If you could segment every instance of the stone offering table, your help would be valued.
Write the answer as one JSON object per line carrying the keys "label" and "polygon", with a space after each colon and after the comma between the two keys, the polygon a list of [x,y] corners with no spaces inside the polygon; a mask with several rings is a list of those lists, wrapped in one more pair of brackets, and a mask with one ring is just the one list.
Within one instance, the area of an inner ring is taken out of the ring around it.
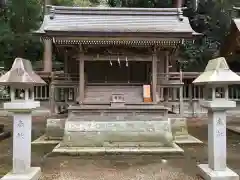
{"label": "stone offering table", "polygon": [[198,165],[200,172],[201,176],[208,180],[238,180],[239,178],[238,174],[229,169],[226,164],[227,155],[226,148],[226,111],[232,108],[236,107],[236,102],[228,100],[228,85],[240,83],[240,77],[236,74],[230,70],[224,58],[218,58],[209,61],[207,66],[204,71],[198,78],[194,80],[193,84],[203,85],[205,86],[204,93],[204,100],[200,102],[201,106],[208,109],[208,115],[209,119],[208,126],[208,164],[202,164]]}
{"label": "stone offering table", "polygon": [[[13,114],[13,167],[12,171],[3,177],[2,180],[36,180],[40,178],[41,172],[40,167],[31,167],[31,141],[32,119],[32,112],[35,108],[40,107],[40,102],[34,100],[34,92],[33,90],[34,86],[38,86],[45,85],[45,83],[38,75],[33,72],[32,67],[30,61],[19,58],[16,58],[10,71],[0,77],[0,85],[10,86],[10,93],[11,101],[3,104],[5,109]],[[22,90],[25,96],[21,99],[17,99],[16,90]]]}

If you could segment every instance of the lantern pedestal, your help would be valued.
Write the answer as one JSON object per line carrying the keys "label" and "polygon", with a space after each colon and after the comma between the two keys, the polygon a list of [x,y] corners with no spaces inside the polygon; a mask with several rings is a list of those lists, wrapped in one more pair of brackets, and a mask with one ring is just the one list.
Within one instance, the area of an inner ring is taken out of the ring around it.
{"label": "lantern pedestal", "polygon": [[201,106],[208,109],[208,115],[209,119],[208,126],[208,164],[201,164],[197,166],[200,168],[200,174],[204,179],[209,180],[239,180],[239,175],[234,172],[228,168],[227,169],[226,160],[227,155],[226,136],[226,111],[229,109],[236,107],[236,102],[232,101],[229,101],[225,99],[216,99],[212,101],[204,101],[200,102]]}
{"label": "lantern pedestal", "polygon": [[9,102],[4,104],[4,109],[8,110],[8,111],[13,113],[13,120],[14,118],[13,127],[13,167],[12,171],[2,178],[1,180],[35,180],[39,179],[41,174],[41,170],[40,167],[31,167],[31,141],[32,119],[32,110],[40,106],[40,102],[35,101],[31,100],[14,100],[16,101]]}

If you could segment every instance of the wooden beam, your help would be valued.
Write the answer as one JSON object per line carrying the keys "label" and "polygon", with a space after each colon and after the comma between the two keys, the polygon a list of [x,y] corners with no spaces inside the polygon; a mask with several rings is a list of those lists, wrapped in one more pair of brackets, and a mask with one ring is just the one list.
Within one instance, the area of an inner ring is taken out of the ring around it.
{"label": "wooden beam", "polygon": [[118,57],[120,60],[121,61],[125,61],[126,57],[128,58],[128,61],[150,61],[151,63],[152,59],[152,55],[135,55],[137,56],[131,55],[118,55],[120,56],[114,55],[88,55],[84,54],[84,61],[110,61],[108,60],[114,61],[118,61]]}
{"label": "wooden beam", "polygon": [[173,2],[173,6],[176,8],[181,8],[183,6],[184,0],[174,0]]}
{"label": "wooden beam", "polygon": [[49,88],[49,99],[50,109],[50,113],[51,115],[55,114],[55,87],[51,81]]}
{"label": "wooden beam", "polygon": [[46,72],[52,72],[52,40],[50,39],[44,39],[43,44],[44,42],[44,52],[43,67],[44,65],[43,69],[44,67],[43,71]]}

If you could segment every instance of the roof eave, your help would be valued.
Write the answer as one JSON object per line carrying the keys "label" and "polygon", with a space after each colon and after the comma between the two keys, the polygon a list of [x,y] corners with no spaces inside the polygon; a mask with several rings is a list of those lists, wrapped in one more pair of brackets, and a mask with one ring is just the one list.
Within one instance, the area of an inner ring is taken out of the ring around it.
{"label": "roof eave", "polygon": [[78,35],[85,36],[94,36],[101,35],[110,36],[108,35],[116,36],[132,34],[136,34],[134,35],[139,36],[144,35],[144,36],[148,35],[152,35],[148,37],[161,36],[162,34],[165,38],[167,33],[170,36],[166,36],[168,37],[185,38],[192,38],[196,36],[199,36],[199,34],[197,35],[193,32],[192,31],[180,32],[141,32],[115,32],[97,31],[64,31],[48,30],[44,30],[44,32],[40,31],[36,32],[36,33],[41,35],[58,36],[66,35],[69,36],[74,36]]}

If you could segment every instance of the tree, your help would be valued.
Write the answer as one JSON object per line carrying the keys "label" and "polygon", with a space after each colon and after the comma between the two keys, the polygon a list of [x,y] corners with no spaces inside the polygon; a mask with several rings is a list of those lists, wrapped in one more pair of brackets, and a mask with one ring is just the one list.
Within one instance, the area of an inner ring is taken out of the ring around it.
{"label": "tree", "polygon": [[187,59],[188,62],[185,67],[187,71],[202,71],[206,65],[209,59],[211,59],[219,55],[220,46],[223,44],[226,37],[229,33],[232,18],[236,16],[236,14],[232,7],[235,5],[240,5],[238,0],[227,0],[229,1],[222,0],[218,1],[212,0],[207,1],[203,0],[199,2],[199,5],[197,11],[193,11],[191,8],[186,10],[184,13],[190,20],[192,27],[195,31],[203,34],[203,36],[197,40],[194,44],[185,44],[181,49],[181,55],[183,59]]}
{"label": "tree", "polygon": [[74,4],[75,6],[86,7],[95,6],[99,5],[100,1],[98,0],[74,0]]}
{"label": "tree", "polygon": [[51,0],[51,4],[53,5],[57,5],[60,6],[58,5],[63,6],[72,6],[74,4],[73,0]]}
{"label": "tree", "polygon": [[171,7],[172,5],[172,0],[108,0],[109,5],[112,7],[133,7],[150,8],[156,8],[160,7],[164,8]]}
{"label": "tree", "polygon": [[52,5],[69,6],[78,6],[82,7],[97,6],[99,4],[100,0],[52,0],[52,4],[51,2]]}
{"label": "tree", "polygon": [[[187,0],[184,6],[188,7],[184,12],[185,16],[189,17],[192,27],[196,32],[204,34],[196,40],[194,44],[189,42],[185,43],[179,50],[180,60],[188,63],[184,65],[186,70],[191,71],[202,71],[206,64],[208,60],[218,55],[219,49],[229,31],[231,20],[236,14],[234,12],[232,7],[235,5],[240,5],[240,0],[200,0],[197,11],[195,11],[195,6],[196,2],[193,0]],[[151,0],[147,1],[141,0],[108,0],[110,6],[129,7],[157,8],[161,7],[172,7],[173,2],[170,0]]]}
{"label": "tree", "polygon": [[0,53],[1,59],[6,67],[9,68],[15,58],[19,56],[19,57],[26,58],[31,60],[35,60],[39,58],[41,53],[37,53],[42,49],[38,38],[33,36],[31,32],[39,28],[41,17],[41,6],[39,2],[35,0],[23,0],[19,1],[13,0],[8,0],[6,7],[0,10]]}

